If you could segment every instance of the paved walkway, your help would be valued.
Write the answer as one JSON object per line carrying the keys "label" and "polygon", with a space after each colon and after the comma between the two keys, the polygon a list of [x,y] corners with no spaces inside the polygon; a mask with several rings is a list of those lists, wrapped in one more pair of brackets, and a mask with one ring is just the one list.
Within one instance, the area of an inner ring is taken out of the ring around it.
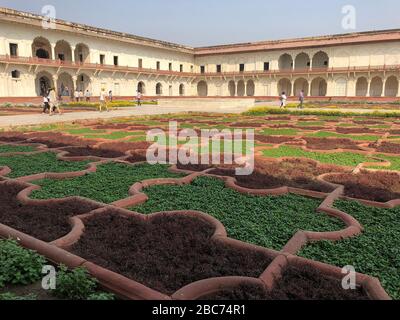
{"label": "paved walkway", "polygon": [[151,105],[144,105],[146,106],[131,108],[123,108],[101,113],[97,111],[77,112],[72,112],[61,115],[56,114],[52,116],[45,114],[32,114],[8,116],[0,116],[0,128],[7,128],[19,126],[41,125],[76,121],[81,120],[88,120],[120,118],[126,117],[152,115],[173,114],[185,112],[232,113],[241,113],[245,110],[241,108],[222,107],[218,109],[212,108],[203,108],[199,109],[198,107],[162,107]]}
{"label": "paved walkway", "polygon": [[[8,116],[0,116],[0,128],[9,128],[19,126],[41,125],[76,121],[81,120],[96,120],[129,117],[137,116],[154,115],[170,114],[186,112],[224,113],[242,113],[244,108],[222,107],[218,109],[213,108],[185,107],[163,107],[146,105],[141,107],[119,109],[101,113],[97,111],[77,112],[66,113],[62,115],[55,115],[51,116],[42,114],[31,114]],[[372,113],[378,111],[375,109],[337,109],[321,108],[317,110],[363,113]],[[392,112],[396,110],[381,109],[380,112]],[[305,111],[315,111],[315,108],[311,109],[304,108]],[[260,103],[259,105],[265,105],[265,103]],[[273,108],[280,108],[277,106],[273,106]]]}

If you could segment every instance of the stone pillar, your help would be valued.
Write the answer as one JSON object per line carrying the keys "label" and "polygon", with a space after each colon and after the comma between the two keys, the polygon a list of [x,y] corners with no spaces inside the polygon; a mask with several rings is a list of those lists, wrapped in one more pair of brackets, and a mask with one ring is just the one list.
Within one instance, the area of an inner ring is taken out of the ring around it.
{"label": "stone pillar", "polygon": [[56,60],[57,60],[57,57],[55,55],[55,49],[56,45],[52,44],[51,45],[51,59]]}
{"label": "stone pillar", "polygon": [[53,85],[57,92],[58,92],[57,82],[58,80],[58,75],[53,75],[52,77]]}
{"label": "stone pillar", "polygon": [[71,53],[72,51],[71,59],[72,63],[75,63],[75,50],[76,48],[72,46],[71,47]]}
{"label": "stone pillar", "polygon": [[370,97],[371,95],[371,83],[372,79],[368,79],[367,95],[367,97]]}
{"label": "stone pillar", "polygon": [[400,84],[398,81],[398,88],[397,97],[400,97]]}
{"label": "stone pillar", "polygon": [[313,82],[310,81],[306,82],[308,83],[308,89],[307,96],[310,97],[311,95],[311,83]]}
{"label": "stone pillar", "polygon": [[383,79],[383,83],[381,97],[384,97],[385,95],[386,86],[387,78],[385,78]]}

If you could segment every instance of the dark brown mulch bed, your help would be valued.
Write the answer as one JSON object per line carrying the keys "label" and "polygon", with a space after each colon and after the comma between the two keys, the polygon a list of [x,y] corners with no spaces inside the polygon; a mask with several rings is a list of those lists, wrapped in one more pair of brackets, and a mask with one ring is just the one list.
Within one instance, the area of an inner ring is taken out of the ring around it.
{"label": "dark brown mulch bed", "polygon": [[389,142],[383,142],[378,146],[377,147],[377,143],[372,143],[368,146],[374,149],[375,147],[377,152],[387,153],[400,154],[400,144],[393,143]]}
{"label": "dark brown mulch bed", "polygon": [[286,186],[323,192],[329,193],[334,189],[314,179],[303,176],[291,179],[284,176],[268,175],[255,171],[251,175],[247,176],[236,176],[235,170],[231,169],[226,169],[216,168],[208,173],[223,176],[228,176],[235,177],[237,181],[238,185],[246,188],[255,189],[268,189],[277,188],[281,187]]}
{"label": "dark brown mulch bed", "polygon": [[284,273],[282,278],[271,292],[267,291],[264,286],[248,285],[242,285],[232,290],[222,290],[218,293],[203,297],[198,300],[229,300],[233,301],[246,300],[370,300],[366,292],[361,288],[354,290],[344,290],[339,280],[327,277],[318,271],[308,267],[299,268],[289,267]]}
{"label": "dark brown mulch bed", "polygon": [[326,180],[333,183],[340,184],[345,186],[345,195],[349,197],[381,202],[385,202],[396,199],[400,199],[400,179],[398,174],[387,172],[373,172],[363,171],[358,174],[343,174],[328,176]]}
{"label": "dark brown mulch bed", "polygon": [[94,129],[99,130],[119,130],[126,129],[131,127],[131,124],[105,124],[103,125],[98,125],[94,127]]}
{"label": "dark brown mulch bed", "polygon": [[146,222],[134,217],[128,218],[118,215],[116,209],[109,208],[108,213],[93,217],[85,222],[86,230],[80,241],[72,248],[72,252],[101,266],[123,275],[161,292],[171,294],[188,284],[204,279],[226,276],[240,276],[259,277],[270,263],[270,258],[263,253],[241,250],[213,241],[211,237],[215,230],[213,226],[202,220],[183,216],[160,216]]}
{"label": "dark brown mulch bed", "polygon": [[279,129],[284,128],[282,129],[291,128],[296,128],[296,126],[287,124],[279,124],[275,125],[270,125],[267,127],[275,129]]}
{"label": "dark brown mulch bed", "polygon": [[77,215],[89,212],[99,207],[82,201],[74,200],[59,201],[55,204],[50,204],[42,206],[30,206],[22,205],[16,198],[17,194],[25,188],[13,182],[7,181],[0,184],[0,223],[7,225],[20,231],[44,241],[49,242],[60,238],[71,232],[71,226],[67,218]]}
{"label": "dark brown mulch bed", "polygon": [[287,142],[290,142],[295,140],[295,138],[288,136],[277,136],[259,135],[255,135],[255,140],[262,143],[273,144],[279,144]]}
{"label": "dark brown mulch bed", "polygon": [[87,147],[95,145],[97,142],[93,140],[82,139],[78,137],[65,135],[61,133],[55,132],[35,132],[26,134],[27,138],[32,139],[32,142],[44,144],[51,148],[57,148],[71,146],[78,146]]}
{"label": "dark brown mulch bed", "polygon": [[287,117],[283,116],[284,117],[267,117],[266,120],[273,121],[290,121],[291,119],[291,117]]}
{"label": "dark brown mulch bed", "polygon": [[350,139],[323,138],[305,137],[303,138],[307,143],[307,148],[311,149],[320,150],[327,150],[342,149],[361,150],[361,149],[357,144],[357,143]]}
{"label": "dark brown mulch bed", "polygon": [[326,127],[318,126],[296,126],[293,128],[297,129],[309,131],[320,131],[326,129]]}
{"label": "dark brown mulch bed", "polygon": [[23,133],[15,132],[0,132],[0,141],[7,142],[14,142],[23,141],[27,139],[27,138]]}
{"label": "dark brown mulch bed", "polygon": [[336,130],[336,132],[343,134],[362,134],[366,133],[373,134],[377,134],[377,132],[369,128],[355,128],[341,127],[337,127]]}
{"label": "dark brown mulch bed", "polygon": [[257,128],[261,127],[266,124],[260,123],[254,123],[248,122],[244,122],[242,123],[234,123],[228,124],[229,127],[238,128]]}
{"label": "dark brown mulch bed", "polygon": [[116,151],[114,150],[102,149],[87,147],[71,147],[63,149],[64,151],[68,151],[67,157],[82,156],[92,156],[104,158],[116,158],[121,157],[125,155],[123,152]]}
{"label": "dark brown mulch bed", "polygon": [[106,142],[108,143],[104,143],[99,146],[99,149],[106,150],[110,150],[124,153],[128,151],[140,150],[144,150],[148,149],[151,145],[151,143],[145,142]]}
{"label": "dark brown mulch bed", "polygon": [[392,135],[400,135],[400,130],[391,130],[390,133]]}
{"label": "dark brown mulch bed", "polygon": [[146,152],[144,149],[143,152],[137,151],[135,151],[131,152],[132,155],[126,159],[124,160],[132,163],[143,162],[147,161]]}
{"label": "dark brown mulch bed", "polygon": [[381,121],[370,120],[366,120],[364,121],[353,121],[354,123],[362,125],[374,125],[385,124],[385,123]]}

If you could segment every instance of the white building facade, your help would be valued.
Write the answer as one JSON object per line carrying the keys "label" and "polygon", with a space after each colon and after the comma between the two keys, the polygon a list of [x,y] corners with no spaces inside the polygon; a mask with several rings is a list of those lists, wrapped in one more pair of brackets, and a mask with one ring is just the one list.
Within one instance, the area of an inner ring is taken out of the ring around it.
{"label": "white building facade", "polygon": [[0,9],[0,102],[16,98],[27,101],[39,97],[50,87],[55,87],[59,93],[65,96],[72,96],[75,90],[89,91],[94,96],[99,96],[101,90],[112,90],[115,97],[133,97],[139,91],[148,97],[181,97],[185,96],[220,97],[275,97],[282,92],[295,97],[303,89],[306,96],[315,97],[394,99],[400,96],[400,30],[391,30],[332,36],[209,47],[195,48],[134,36],[58,20],[54,22],[55,29],[44,29],[42,17],[7,9]]}

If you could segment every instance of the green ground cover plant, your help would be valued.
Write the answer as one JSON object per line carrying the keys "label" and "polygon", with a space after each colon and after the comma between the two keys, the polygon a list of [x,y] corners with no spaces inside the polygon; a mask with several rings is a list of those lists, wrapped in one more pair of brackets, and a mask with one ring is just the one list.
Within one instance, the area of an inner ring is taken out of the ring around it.
{"label": "green ground cover plant", "polygon": [[32,152],[36,151],[36,148],[32,146],[28,146],[10,145],[0,145],[0,154],[2,153],[6,153],[25,152]]}
{"label": "green ground cover plant", "polygon": [[386,167],[372,166],[372,168],[376,169],[387,170],[400,171],[400,157],[398,156],[391,156],[380,154],[379,155],[373,156],[390,162],[391,162],[391,166],[390,167]]}
{"label": "green ground cover plant", "polygon": [[260,131],[260,133],[264,135],[279,136],[294,136],[298,135],[298,130],[290,128],[286,129],[272,129],[268,128]]}
{"label": "green ground cover plant", "polygon": [[301,251],[301,256],[341,267],[348,265],[354,266],[358,272],[370,275],[379,278],[383,286],[394,299],[400,300],[400,224],[398,223],[400,215],[400,207],[393,209],[384,209],[366,206],[356,202],[350,201],[339,201],[334,204],[338,209],[342,210],[350,214],[354,217],[365,227],[364,233],[354,238],[347,239],[336,242],[331,242],[327,241],[310,244]]}
{"label": "green ground cover plant", "polygon": [[26,285],[31,284],[42,278],[42,266],[45,264],[46,260],[35,252],[34,251],[25,249],[19,246],[17,242],[13,240],[0,240],[0,288],[8,284],[17,285]]}
{"label": "green ground cover plant", "polygon": [[11,178],[16,178],[24,176],[27,176],[39,173],[50,172],[56,173],[80,171],[86,169],[88,164],[91,161],[82,161],[74,162],[58,160],[55,153],[49,152],[42,153],[29,155],[0,156],[0,167],[7,166],[13,171],[7,176]]}
{"label": "green ground cover plant", "polygon": [[355,167],[361,163],[366,162],[374,162],[374,160],[365,156],[361,154],[349,152],[327,153],[323,153],[307,151],[297,147],[287,146],[280,146],[279,148],[269,149],[262,151],[264,156],[274,158],[280,158],[284,157],[293,158],[298,158],[302,157],[312,159],[324,163],[339,165],[344,166]]}
{"label": "green ground cover plant", "polygon": [[209,214],[221,221],[226,228],[230,237],[243,241],[277,250],[281,250],[292,236],[299,230],[328,231],[340,230],[343,226],[342,222],[325,215],[316,214],[316,209],[320,204],[320,200],[317,200],[295,195],[289,195],[276,197],[272,196],[257,196],[245,195],[225,187],[224,182],[218,179],[207,177],[199,177],[192,184],[179,186],[155,186],[147,188],[144,192],[149,196],[149,200],[144,204],[130,209],[145,214],[162,211],[185,210],[198,210]]}
{"label": "green ground cover plant", "polygon": [[320,132],[312,133],[306,135],[310,137],[327,138],[331,137],[340,138],[345,138],[360,141],[376,141],[382,138],[382,136],[374,135],[357,135],[341,134],[333,132],[321,131]]}
{"label": "green ground cover plant", "polygon": [[80,196],[106,203],[111,203],[129,196],[129,188],[135,183],[146,179],[163,178],[178,178],[182,176],[181,174],[172,173],[168,171],[168,165],[151,165],[146,163],[133,166],[120,163],[108,163],[97,167],[97,172],[88,174],[77,178],[60,180],[46,179],[34,182],[42,187],[42,189],[35,191],[31,194],[31,198],[38,199],[63,198],[73,196]]}
{"label": "green ground cover plant", "polygon": [[325,122],[319,121],[300,121],[296,124],[299,126],[305,127],[310,126],[324,126],[325,124]]}
{"label": "green ground cover plant", "polygon": [[113,132],[112,132],[104,134],[85,134],[83,137],[87,139],[97,139],[116,140],[123,139],[131,136],[135,136],[138,134],[134,132],[124,131],[115,131]]}

